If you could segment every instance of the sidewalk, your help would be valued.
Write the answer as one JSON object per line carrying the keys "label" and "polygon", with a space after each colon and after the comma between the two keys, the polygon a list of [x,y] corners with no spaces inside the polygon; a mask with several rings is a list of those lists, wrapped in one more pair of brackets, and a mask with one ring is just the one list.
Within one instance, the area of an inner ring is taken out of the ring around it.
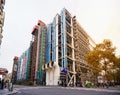
{"label": "sidewalk", "polygon": [[110,87],[107,89],[115,90],[119,90],[120,92],[120,86],[115,86],[117,87]]}
{"label": "sidewalk", "polygon": [[115,87],[103,88],[93,88],[79,87],[70,87],[56,86],[37,86],[38,88],[42,88],[40,87],[45,88],[56,88],[69,89],[73,90],[73,89],[77,90],[75,89],[80,90],[85,90],[98,91],[111,92],[115,92],[120,93],[120,86]]}
{"label": "sidewalk", "polygon": [[66,89],[74,89],[81,90],[85,90],[98,91],[111,92],[116,92],[120,93],[120,87],[115,87],[103,88],[91,88],[79,87],[66,87]]}
{"label": "sidewalk", "polygon": [[6,95],[6,94],[10,92],[6,89],[1,90],[0,88],[0,95]]}
{"label": "sidewalk", "polygon": [[18,93],[16,92],[18,91],[14,90],[11,92],[7,90],[9,89],[4,88],[6,89],[1,90],[0,88],[0,95],[11,95],[15,93]]}

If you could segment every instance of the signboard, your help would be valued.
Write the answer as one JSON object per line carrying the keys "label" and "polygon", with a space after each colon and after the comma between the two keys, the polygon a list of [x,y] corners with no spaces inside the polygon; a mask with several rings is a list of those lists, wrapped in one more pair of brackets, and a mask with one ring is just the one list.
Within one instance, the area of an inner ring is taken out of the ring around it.
{"label": "signboard", "polygon": [[98,76],[98,83],[103,83],[103,77],[102,76]]}
{"label": "signboard", "polygon": [[61,72],[62,73],[67,74],[67,69],[65,68],[63,68]]}

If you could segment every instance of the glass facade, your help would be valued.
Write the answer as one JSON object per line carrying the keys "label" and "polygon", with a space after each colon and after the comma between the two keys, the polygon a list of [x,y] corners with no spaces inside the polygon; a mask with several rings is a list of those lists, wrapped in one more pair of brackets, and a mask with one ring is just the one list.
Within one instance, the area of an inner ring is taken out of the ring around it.
{"label": "glass facade", "polygon": [[46,62],[47,64],[50,63],[51,59],[51,43],[52,45],[51,41],[51,37],[52,25],[50,23],[47,27],[46,40]]}
{"label": "glass facade", "polygon": [[66,28],[65,15],[65,11],[66,13],[65,8],[61,13],[61,45],[62,59],[62,67],[65,68],[66,68],[66,61],[67,63],[66,54]]}
{"label": "glass facade", "polygon": [[52,25],[52,32],[51,30],[52,34],[52,43],[51,41],[52,45],[52,61],[55,62],[56,60],[56,25],[57,27],[56,23],[56,19],[54,19]]}

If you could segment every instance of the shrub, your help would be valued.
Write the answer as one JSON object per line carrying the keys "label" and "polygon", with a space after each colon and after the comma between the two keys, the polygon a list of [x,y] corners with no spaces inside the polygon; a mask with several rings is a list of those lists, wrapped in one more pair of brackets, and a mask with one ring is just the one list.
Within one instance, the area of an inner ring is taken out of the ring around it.
{"label": "shrub", "polygon": [[88,82],[88,84],[87,82],[85,86],[88,88],[92,87],[92,83],[90,82]]}
{"label": "shrub", "polygon": [[33,81],[30,81],[26,84],[29,85],[31,86],[34,85]]}

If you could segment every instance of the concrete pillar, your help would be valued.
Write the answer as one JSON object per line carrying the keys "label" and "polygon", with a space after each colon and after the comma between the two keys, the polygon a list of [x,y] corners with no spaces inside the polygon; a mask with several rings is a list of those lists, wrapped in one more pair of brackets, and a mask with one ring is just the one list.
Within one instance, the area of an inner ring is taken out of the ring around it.
{"label": "concrete pillar", "polygon": [[58,65],[55,67],[54,68],[54,85],[58,85],[58,82],[60,74],[60,69]]}
{"label": "concrete pillar", "polygon": [[49,85],[50,75],[50,74],[49,70],[46,70],[46,85]]}
{"label": "concrete pillar", "polygon": [[[74,86],[76,82],[76,76],[75,72],[76,74],[75,65],[75,60],[73,60],[73,68],[74,80]],[[75,59],[75,58],[74,45],[74,39],[72,37],[72,48],[73,46],[72,53],[72,58]],[[71,35],[74,36],[73,33],[73,27],[71,30]],[[72,19],[71,17],[71,22],[73,25]]]}
{"label": "concrete pillar", "polygon": [[53,71],[54,70],[50,69],[50,76],[49,85],[53,85]]}

